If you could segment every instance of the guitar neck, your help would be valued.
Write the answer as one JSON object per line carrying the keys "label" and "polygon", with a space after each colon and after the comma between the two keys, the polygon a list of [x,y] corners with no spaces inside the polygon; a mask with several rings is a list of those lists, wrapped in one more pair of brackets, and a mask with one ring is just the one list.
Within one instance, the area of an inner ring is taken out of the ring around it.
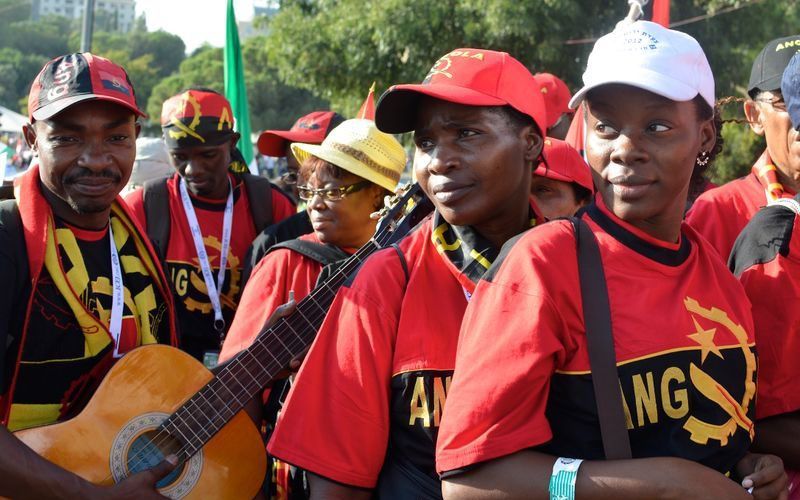
{"label": "guitar neck", "polygon": [[348,276],[370,255],[382,247],[376,240],[371,240],[345,261],[324,283],[319,285],[305,298],[298,303],[294,312],[271,326],[263,328],[252,345],[240,353],[217,372],[216,377],[188,400],[163,423],[162,427],[176,437],[182,438],[191,455],[198,450],[257,394],[282,371],[288,367],[291,360],[301,355],[314,339],[337,292]]}

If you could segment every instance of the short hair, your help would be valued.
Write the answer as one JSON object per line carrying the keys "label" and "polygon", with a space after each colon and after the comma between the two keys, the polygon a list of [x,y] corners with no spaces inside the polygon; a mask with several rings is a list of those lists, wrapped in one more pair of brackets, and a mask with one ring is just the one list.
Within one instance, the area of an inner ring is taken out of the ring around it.
{"label": "short hair", "polygon": [[503,117],[506,121],[515,131],[519,131],[528,126],[532,126],[540,137],[544,138],[545,134],[540,130],[533,118],[526,114],[521,112],[509,105],[502,106],[492,106],[487,108]]}
{"label": "short hair", "polygon": [[572,187],[575,201],[579,204],[583,204],[589,202],[592,196],[592,191],[574,182],[570,182]]}

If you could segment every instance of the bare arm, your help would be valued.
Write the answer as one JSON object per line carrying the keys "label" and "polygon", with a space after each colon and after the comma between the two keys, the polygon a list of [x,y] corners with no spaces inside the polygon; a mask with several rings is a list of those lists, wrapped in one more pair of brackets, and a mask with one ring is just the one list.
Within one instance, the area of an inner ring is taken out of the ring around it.
{"label": "bare arm", "polygon": [[[696,463],[681,459],[667,457],[613,461],[586,461],[580,467],[576,484],[576,497],[584,500],[689,499],[723,498],[733,500],[753,500],[744,488],[716,471]],[[548,486],[555,457],[526,450],[482,464],[464,473],[444,480],[443,492],[445,500],[464,499],[488,500],[521,498],[545,500],[549,499]]]}
{"label": "bare arm", "polygon": [[0,428],[0,496],[17,498],[58,499],[78,498],[91,499],[97,498],[120,499],[134,499],[163,498],[155,489],[155,483],[170,472],[176,466],[166,460],[152,469],[139,473],[112,487],[103,487],[94,485],[72,473],[42,458],[16,438],[4,426]]}
{"label": "bare arm", "polygon": [[310,492],[310,496],[312,500],[324,499],[329,500],[368,500],[373,496],[370,490],[348,486],[329,480],[325,478],[309,472],[308,477]]}
{"label": "bare arm", "polygon": [[773,454],[779,456],[789,469],[800,469],[800,412],[793,412],[764,419],[757,422],[757,428],[756,436],[753,446],[754,451]]}

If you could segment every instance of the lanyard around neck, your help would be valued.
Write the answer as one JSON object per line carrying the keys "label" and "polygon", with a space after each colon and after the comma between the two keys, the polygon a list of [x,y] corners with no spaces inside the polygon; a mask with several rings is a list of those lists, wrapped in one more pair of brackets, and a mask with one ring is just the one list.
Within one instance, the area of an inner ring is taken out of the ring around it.
{"label": "lanyard around neck", "polygon": [[116,245],[110,221],[109,223],[108,232],[110,244],[112,280],[112,305],[109,326],[109,332],[114,342],[114,349],[113,354],[114,358],[120,358],[124,353],[119,353],[122,324],[122,320],[124,305],[124,290],[122,278],[122,273],[118,251]]}
{"label": "lanyard around neck", "polygon": [[214,280],[198,220],[184,181],[181,177],[179,184],[181,199],[200,265],[203,277],[214,312],[214,327],[221,337],[224,333],[225,324],[220,300],[220,296],[224,283],[231,236],[233,208],[233,189],[229,178],[229,191],[225,208],[223,222],[222,243],[220,253],[220,265],[216,283]]}

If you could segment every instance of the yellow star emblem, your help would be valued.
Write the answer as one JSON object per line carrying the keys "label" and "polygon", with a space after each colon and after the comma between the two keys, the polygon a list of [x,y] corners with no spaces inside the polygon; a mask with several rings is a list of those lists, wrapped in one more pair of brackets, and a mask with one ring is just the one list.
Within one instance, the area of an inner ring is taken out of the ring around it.
{"label": "yellow star emblem", "polygon": [[688,337],[698,343],[701,347],[701,364],[703,363],[710,352],[713,353],[722,359],[724,359],[718,347],[714,342],[714,337],[716,332],[716,328],[712,328],[707,330],[702,328],[694,316],[692,316],[693,321],[695,326],[696,332],[688,335]]}

